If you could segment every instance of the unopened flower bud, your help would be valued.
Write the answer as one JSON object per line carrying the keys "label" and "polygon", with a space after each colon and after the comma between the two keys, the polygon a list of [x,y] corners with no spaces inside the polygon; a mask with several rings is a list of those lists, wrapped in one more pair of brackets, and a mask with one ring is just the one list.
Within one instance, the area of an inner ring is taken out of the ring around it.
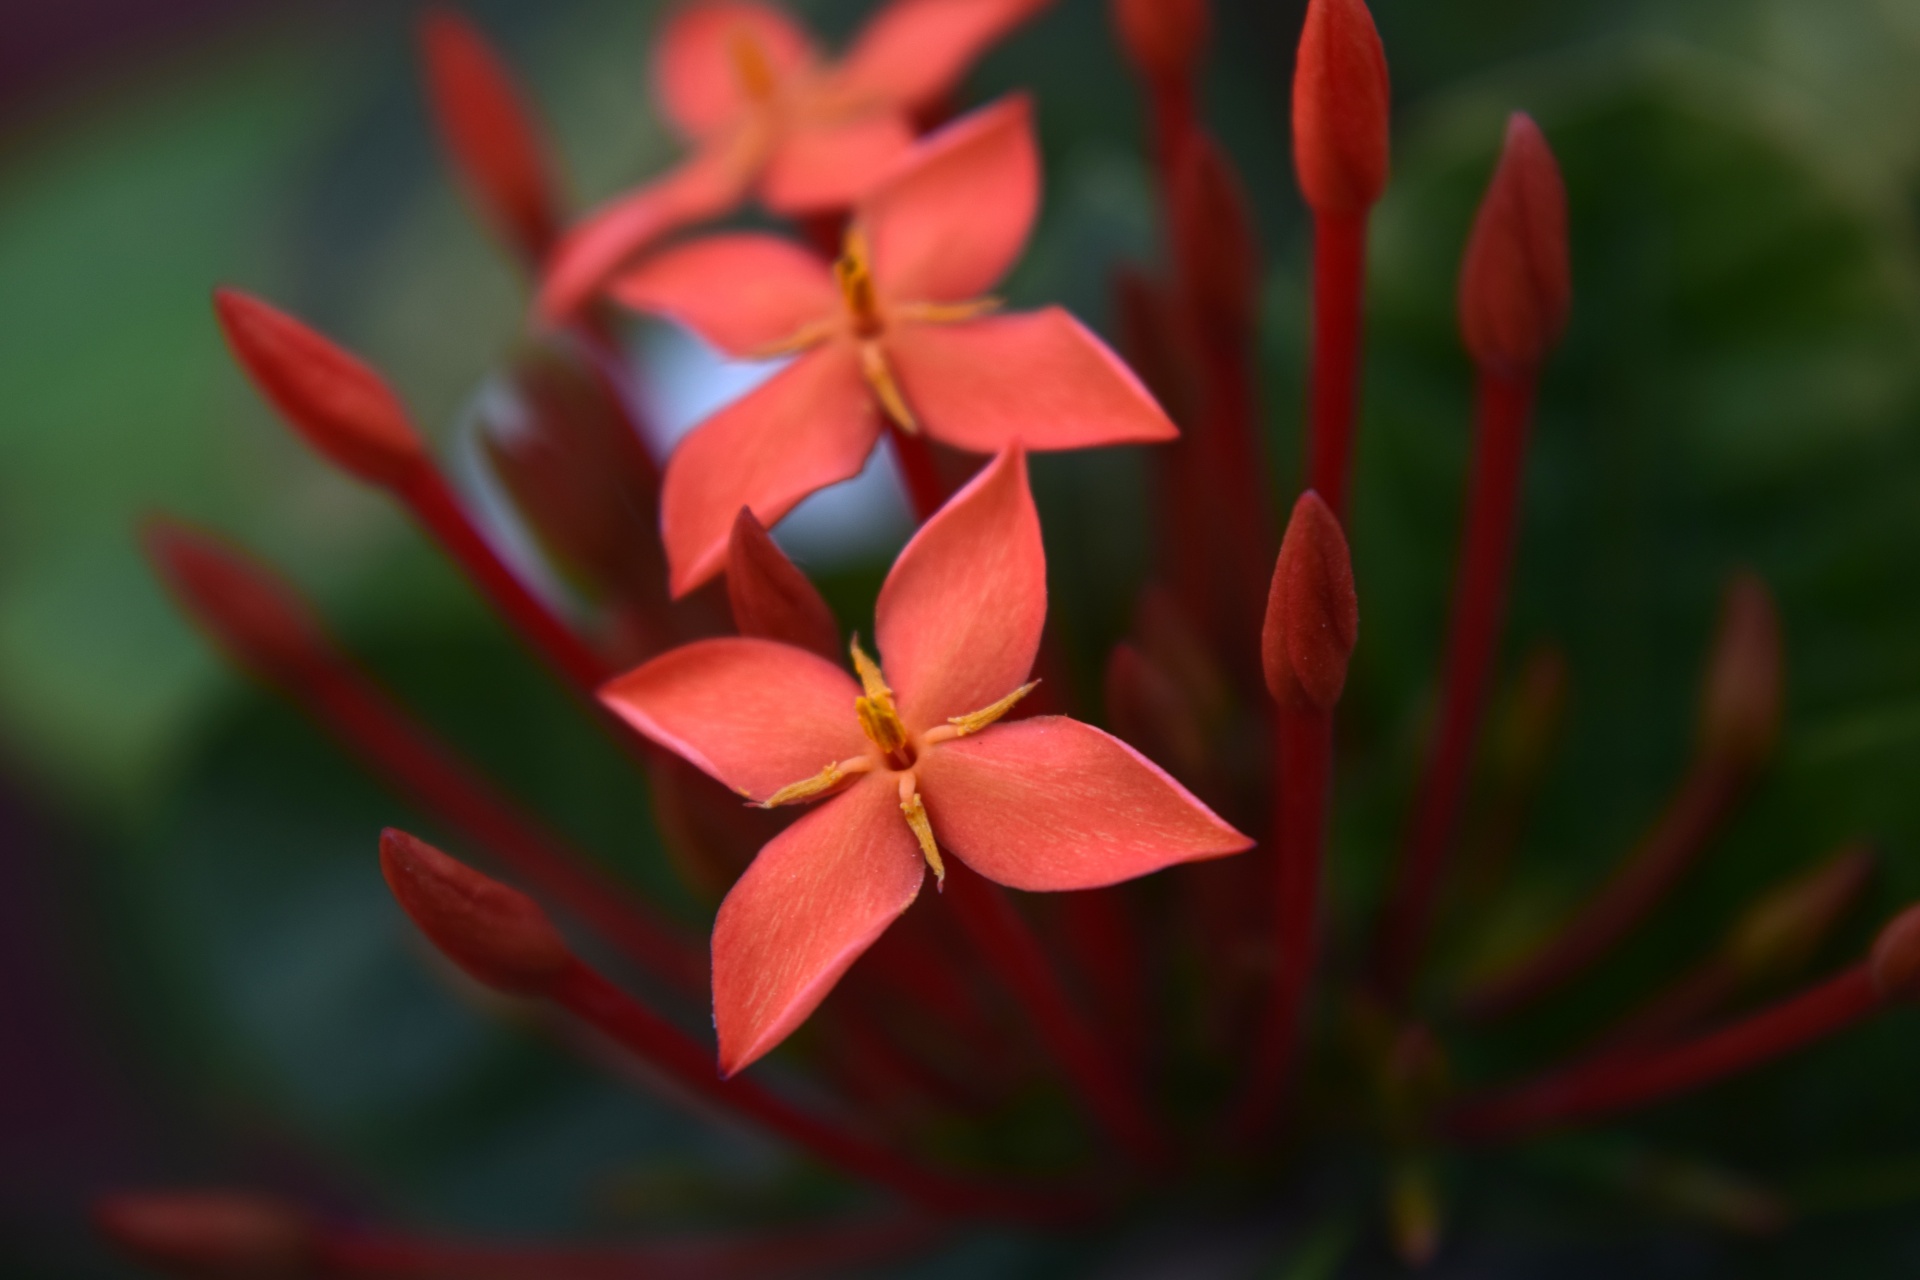
{"label": "unopened flower bud", "polygon": [[266,678],[283,678],[325,660],[327,650],[320,624],[304,601],[268,569],[219,538],[162,516],[148,519],[141,529],[141,543],[153,568],[184,611],[242,666]]}
{"label": "unopened flower bud", "polygon": [[1208,0],[1111,0],[1112,18],[1129,58],[1148,80],[1175,80],[1191,77],[1208,37],[1211,25]]}
{"label": "unopened flower bud", "polygon": [[557,234],[559,218],[547,152],[511,75],[477,28],[453,9],[431,11],[421,23],[420,36],[430,105],[443,142],[461,178],[483,215],[529,264],[542,261]]}
{"label": "unopened flower bud", "polygon": [[114,1194],[101,1198],[92,1208],[95,1225],[117,1248],[144,1265],[185,1275],[236,1280],[275,1280],[312,1275],[317,1261],[317,1232],[311,1219],[299,1209],[276,1199],[244,1192],[198,1191]]}
{"label": "unopened flower bud", "polygon": [[839,628],[834,616],[814,585],[775,543],[766,529],[747,507],[741,507],[729,541],[726,577],[728,593],[736,628],[742,635],[774,640],[811,650],[837,663],[840,655]]}
{"label": "unopened flower bud", "polygon": [[1379,36],[1364,0],[1310,0],[1297,56],[1293,89],[1293,132],[1296,173],[1307,203],[1320,214],[1356,214],[1365,212],[1379,199],[1388,181],[1390,94],[1388,68]]}
{"label": "unopened flower bud", "polygon": [[572,962],[571,952],[545,913],[531,898],[462,864],[432,846],[404,832],[389,828],[381,834],[380,852],[383,875],[399,903],[435,947],[481,984],[509,994],[539,994]]}
{"label": "unopened flower bud", "polygon": [[1268,690],[1283,705],[1307,704],[1321,711],[1330,710],[1340,698],[1358,631],[1358,607],[1347,543],[1336,516],[1316,492],[1309,490],[1297,501],[1284,536],[1270,589],[1262,638],[1263,663]]}
{"label": "unopened flower bud", "polygon": [[1874,872],[1876,860],[1870,848],[1854,846],[1842,850],[1760,899],[1740,918],[1729,935],[1725,955],[1744,973],[1760,977],[1789,972],[1804,964],[1866,888]]}
{"label": "unopened flower bud", "polygon": [[382,378],[363,362],[293,318],[250,295],[228,288],[215,292],[215,308],[230,348],[259,390],[308,443],[335,464],[366,483],[387,488],[411,476],[424,461],[425,451],[399,400]]}
{"label": "unopened flower bud", "polygon": [[1885,999],[1907,1001],[1920,1000],[1920,903],[1907,908],[1882,928],[1871,950],[1869,963],[1875,986]]}
{"label": "unopened flower bud", "polygon": [[1784,695],[1783,650],[1780,623],[1773,600],[1763,580],[1751,572],[1741,572],[1730,580],[1724,593],[1720,619],[1704,680],[1699,725],[1699,750],[1706,757],[1748,769],[1759,768],[1771,755],[1779,734]]}
{"label": "unopened flower bud", "polygon": [[1500,162],[1479,210],[1465,255],[1460,288],[1460,314],[1464,343],[1477,364],[1503,373],[1522,373],[1536,369],[1563,334],[1571,304],[1567,201],[1558,165],[1539,127],[1523,112],[1511,116]]}
{"label": "unopened flower bud", "polygon": [[1227,155],[1213,139],[1197,132],[1189,138],[1178,159],[1170,213],[1174,245],[1187,302],[1208,341],[1245,341],[1255,325],[1261,272],[1257,239],[1247,197]]}

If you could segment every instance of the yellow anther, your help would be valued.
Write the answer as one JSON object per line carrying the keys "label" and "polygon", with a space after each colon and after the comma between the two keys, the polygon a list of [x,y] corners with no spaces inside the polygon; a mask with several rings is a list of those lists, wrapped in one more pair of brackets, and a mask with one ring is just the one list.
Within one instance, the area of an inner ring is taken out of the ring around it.
{"label": "yellow anther", "polygon": [[812,321],[800,327],[787,337],[746,352],[745,358],[753,360],[768,360],[798,353],[820,344],[832,336],[835,329],[835,322],[831,320]]}
{"label": "yellow anther", "polygon": [[864,696],[856,698],[855,709],[864,733],[894,768],[906,768],[912,763],[907,733],[880,668],[866,653],[855,635],[850,646],[852,660],[863,686]]}
{"label": "yellow anther", "polygon": [[881,668],[865,651],[860,642],[859,637],[856,633],[851,637],[850,652],[852,662],[868,699],[884,703],[891,709],[892,689],[886,684]]}
{"label": "yellow anther", "polygon": [[819,774],[782,787],[757,806],[768,809],[812,799],[835,787],[846,777],[847,769],[838,763],[828,764]]}
{"label": "yellow anther", "polygon": [[845,233],[842,254],[833,264],[833,274],[857,333],[864,338],[876,335],[881,327],[878,300],[871,270],[867,239],[863,228],[857,223],[851,223]]}
{"label": "yellow anther", "polygon": [[988,296],[957,303],[909,303],[892,308],[892,313],[897,319],[923,323],[944,324],[961,322],[994,312],[1003,305],[1003,300],[997,297]]}
{"label": "yellow anther", "polygon": [[994,723],[1005,715],[1037,686],[1039,681],[1035,680],[1021,686],[1006,696],[985,708],[964,715],[949,718],[947,723],[957,730],[954,736],[962,737],[978,732]]}
{"label": "yellow anther", "polygon": [[924,858],[928,866],[942,885],[944,881],[944,867],[923,802],[917,792],[912,792],[903,799],[900,806],[910,827],[918,840]]}
{"label": "yellow anther", "polygon": [[889,418],[903,431],[909,434],[917,434],[919,430],[917,420],[909,407],[879,343],[872,340],[861,343],[862,373]]}
{"label": "yellow anther", "polygon": [[737,27],[730,33],[729,50],[738,82],[749,97],[759,101],[772,97],[778,79],[765,50],[751,31],[744,27]]}

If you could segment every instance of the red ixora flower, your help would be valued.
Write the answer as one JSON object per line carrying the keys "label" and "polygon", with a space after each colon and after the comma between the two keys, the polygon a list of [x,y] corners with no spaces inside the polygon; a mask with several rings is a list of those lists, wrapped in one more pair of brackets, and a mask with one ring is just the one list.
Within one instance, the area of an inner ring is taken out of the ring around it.
{"label": "red ixora flower", "polygon": [[974,453],[996,453],[1014,442],[1041,450],[1172,439],[1178,430],[1135,376],[1103,343],[1058,306],[1029,313],[992,314],[996,301],[983,297],[1019,256],[1039,207],[1039,164],[1027,100],[1015,97],[980,110],[925,139],[898,172],[854,210],[841,259],[830,266],[796,243],[762,233],[719,234],[669,249],[613,282],[611,294],[625,304],[674,318],[734,356],[800,352],[793,364],[700,425],[682,442],[667,466],[661,518],[675,595],[687,593],[721,570],[733,521],[743,506],[771,526],[806,495],[859,473],[886,423]]}
{"label": "red ixora flower", "polygon": [[1237,853],[1252,844],[1136,751],[1098,729],[1058,715],[1002,721],[1026,693],[1046,614],[1044,551],[1022,449],[1005,451],[914,535],[877,597],[876,632],[881,665],[852,644],[859,681],[813,652],[760,638],[714,638],[675,649],[607,685],[601,697],[636,729],[766,807],[829,797],[764,847],[720,907],[712,941],[714,1010],[722,1071],[733,1074],[773,1048],[807,1017],[856,958],[917,898],[927,868],[942,876],[942,847],[988,879],[1022,891],[1078,890],[1113,884],[1178,863]]}
{"label": "red ixora flower", "polygon": [[1042,6],[1046,0],[898,0],[879,11],[837,63],[824,60],[808,34],[777,8],[744,0],[712,0],[687,7],[670,19],[655,47],[654,79],[663,114],[694,150],[681,167],[588,215],[560,244],[543,282],[540,309],[548,316],[566,315],[595,292],[607,277],[660,235],[732,209],[752,190],[773,213],[797,215],[845,208],[868,192],[914,140],[912,113],[939,100],[984,50]]}

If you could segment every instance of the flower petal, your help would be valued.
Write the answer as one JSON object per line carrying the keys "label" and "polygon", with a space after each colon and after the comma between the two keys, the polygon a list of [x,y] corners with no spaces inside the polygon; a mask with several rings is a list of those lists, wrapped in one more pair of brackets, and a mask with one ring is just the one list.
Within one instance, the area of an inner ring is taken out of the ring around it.
{"label": "flower petal", "polygon": [[1060,307],[1049,307],[1036,312],[996,315],[955,324],[901,324],[890,327],[885,341],[887,357],[908,404],[932,438],[974,452],[995,452],[1016,441],[1035,450],[1071,449],[1110,444],[1166,441],[1179,431],[1133,372],[1094,335]]}
{"label": "flower petal", "polygon": [[937,839],[976,871],[1008,887],[1030,891],[1085,890],[1131,879],[1177,863],[1221,856],[1250,848],[1253,842],[1226,824],[1162,770],[1122,742],[1097,729],[1066,717],[1049,716],[996,725],[976,736],[936,745],[923,755],[918,770],[920,790]]}
{"label": "flower petal", "polygon": [[807,34],[785,14],[772,6],[736,0],[714,0],[682,8],[669,19],[655,46],[654,83],[663,113],[687,138],[699,138],[740,118],[755,101],[742,78],[742,59],[757,55],[773,77],[781,81],[816,62],[817,55]]}
{"label": "flower petal", "polygon": [[721,1072],[731,1076],[771,1050],[807,1018],[851,964],[911,905],[921,886],[925,864],[899,806],[897,789],[889,777],[872,775],[809,812],[764,847],[721,904],[713,936],[713,993]]}
{"label": "flower petal", "polygon": [[535,313],[550,321],[568,318],[604,287],[608,279],[650,245],[670,232],[725,212],[743,199],[755,162],[757,144],[745,134],[701,151],[666,175],[595,209],[572,227],[556,243],[543,273]]}
{"label": "flower petal", "polygon": [[1028,487],[1025,453],[1017,448],[1000,455],[925,524],[903,550],[881,590],[876,607],[876,636],[885,673],[895,689],[902,717],[910,729],[924,729],[987,706],[1010,693],[1026,679],[1036,655],[1046,615],[1045,562],[1039,520]]}
{"label": "flower petal", "polygon": [[673,594],[678,597],[701,585],[724,566],[729,534],[742,506],[748,507],[764,525],[771,526],[811,492],[858,474],[878,438],[879,420],[853,348],[836,341],[805,355],[754,390],[713,415],[685,437],[669,461],[662,489],[662,522]]}
{"label": "flower petal", "polygon": [[1040,168],[1030,102],[1024,95],[1014,95],[961,118],[921,140],[889,179],[860,206],[858,214],[871,240],[874,278],[884,297],[899,302],[946,302],[972,299],[990,290],[1019,257],[1037,213],[1040,193]]}
{"label": "flower petal", "polygon": [[841,63],[835,85],[853,98],[909,106],[924,104],[952,88],[975,60],[989,47],[1043,6],[1047,0],[896,0],[879,11],[857,37]]}
{"label": "flower petal", "polygon": [[914,146],[914,135],[906,118],[894,111],[881,111],[837,123],[792,127],[777,145],[761,178],[760,199],[770,211],[790,215],[845,209],[866,196],[893,171]]}
{"label": "flower petal", "polygon": [[628,307],[665,316],[683,324],[729,354],[747,356],[786,340],[810,323],[839,317],[840,298],[828,266],[814,253],[790,241],[769,234],[741,233],[710,236],[665,250],[615,279],[607,289],[611,297]]}
{"label": "flower petal", "polygon": [[758,799],[867,750],[853,706],[860,689],[839,666],[809,652],[774,641],[740,637],[701,640],[671,650],[608,683],[599,693],[603,703],[637,730],[737,791]]}

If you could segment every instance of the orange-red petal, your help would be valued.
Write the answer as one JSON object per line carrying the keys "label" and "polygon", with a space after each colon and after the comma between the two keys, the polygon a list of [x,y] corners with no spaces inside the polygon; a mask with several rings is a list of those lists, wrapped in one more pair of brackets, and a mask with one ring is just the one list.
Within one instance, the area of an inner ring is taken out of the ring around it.
{"label": "orange-red petal", "polygon": [[722,1074],[732,1075],[771,1050],[804,1021],[853,962],[911,905],[921,886],[926,866],[900,808],[897,789],[890,777],[861,778],[851,788],[808,812],[765,847],[727,896],[718,913],[712,943],[714,1012]]}
{"label": "orange-red petal", "polygon": [[840,63],[834,86],[854,98],[913,107],[931,101],[952,88],[984,51],[1043,7],[1047,0],[895,0],[873,16]]}
{"label": "orange-red petal", "polygon": [[1025,453],[1016,448],[1000,455],[921,528],[901,553],[880,592],[876,606],[876,634],[882,664],[908,728],[923,729],[983,708],[1006,696],[1026,680],[1036,655],[1046,612],[1045,561],[1038,516],[1029,491]]}
{"label": "orange-red petal", "polygon": [[840,298],[829,269],[817,255],[790,241],[761,232],[709,236],[662,251],[610,282],[608,296],[629,307],[665,316],[691,328],[722,351],[745,357],[788,339],[809,324],[831,320],[840,314]]}
{"label": "orange-red petal", "polygon": [[760,179],[760,201],[770,210],[787,216],[844,209],[868,195],[914,147],[914,135],[908,120],[896,111],[884,110],[842,121],[790,128],[781,138],[769,158]]}
{"label": "orange-red petal", "polygon": [[1036,217],[1040,195],[1040,168],[1029,99],[1015,95],[965,116],[922,140],[856,212],[871,240],[874,280],[885,298],[898,302],[963,302],[988,292],[1018,259]]}
{"label": "orange-red petal", "polygon": [[568,318],[606,286],[608,280],[666,234],[728,211],[744,197],[757,153],[743,140],[734,140],[705,149],[662,177],[591,211],[557,240],[544,273],[535,306],[537,314],[550,321]]}
{"label": "orange-red petal", "polygon": [[914,414],[930,436],[956,448],[993,453],[1015,442],[1035,450],[1071,449],[1123,443],[1167,441],[1178,435],[1176,427],[1132,371],[1102,342],[1059,307],[1034,312],[996,315],[954,324],[901,324],[891,329],[885,341],[890,365]]}
{"label": "orange-red petal", "polygon": [[1065,717],[1050,716],[997,725],[976,736],[943,743],[926,752],[918,769],[920,791],[940,843],[979,873],[1008,887],[1032,891],[1083,890],[1128,880],[1175,864],[1240,852],[1253,844],[1137,751],[1100,730]]}
{"label": "orange-red petal", "polygon": [[858,474],[878,438],[880,423],[853,347],[836,341],[803,356],[750,393],[710,417],[685,437],[668,463],[662,490],[662,523],[673,593],[678,597],[701,585],[724,566],[730,529],[743,505],[765,525],[771,526],[810,493]]}
{"label": "orange-red petal", "polygon": [[818,57],[806,32],[777,7],[740,0],[709,0],[682,8],[668,20],[654,48],[653,80],[662,110],[672,124],[689,138],[699,139],[739,119],[754,102],[741,75],[741,42],[749,42],[775,79],[784,79],[812,65]]}
{"label": "orange-red petal", "polygon": [[611,681],[599,692],[603,703],[640,732],[737,791],[759,800],[794,782],[818,774],[825,766],[862,754],[867,746],[853,709],[859,688],[841,667],[807,651],[773,641],[741,637],[702,640],[674,649]]}

